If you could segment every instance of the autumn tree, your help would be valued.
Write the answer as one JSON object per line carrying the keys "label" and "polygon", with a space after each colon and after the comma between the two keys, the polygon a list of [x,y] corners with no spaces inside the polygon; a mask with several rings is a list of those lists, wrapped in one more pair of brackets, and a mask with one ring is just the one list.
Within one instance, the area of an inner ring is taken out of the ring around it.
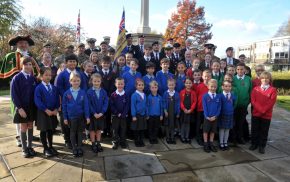
{"label": "autumn tree", "polygon": [[275,37],[286,36],[290,36],[290,18],[289,16],[288,21],[284,22],[279,28],[274,36]]}
{"label": "autumn tree", "polygon": [[172,13],[171,18],[172,19],[168,20],[168,25],[166,31],[165,30],[164,40],[167,40],[168,38],[172,38],[177,42],[178,42],[183,45],[184,45],[184,41],[188,38],[192,38],[195,44],[202,45],[212,38],[212,34],[210,31],[212,25],[208,23],[206,23],[204,16],[205,14],[204,7],[196,7],[196,1],[194,0],[183,0],[178,2],[177,7],[177,11]]}

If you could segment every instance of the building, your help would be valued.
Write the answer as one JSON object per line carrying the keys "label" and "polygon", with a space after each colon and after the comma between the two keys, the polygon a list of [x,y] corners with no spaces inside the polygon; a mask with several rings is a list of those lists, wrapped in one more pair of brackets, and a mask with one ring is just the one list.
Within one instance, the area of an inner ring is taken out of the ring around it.
{"label": "building", "polygon": [[290,60],[289,56],[290,52],[290,36],[286,36],[282,37],[278,37],[265,40],[257,41],[252,43],[240,45],[238,46],[236,54],[237,55],[245,54],[247,61],[252,65],[261,64],[265,64],[265,65],[270,67],[274,70],[290,70]]}

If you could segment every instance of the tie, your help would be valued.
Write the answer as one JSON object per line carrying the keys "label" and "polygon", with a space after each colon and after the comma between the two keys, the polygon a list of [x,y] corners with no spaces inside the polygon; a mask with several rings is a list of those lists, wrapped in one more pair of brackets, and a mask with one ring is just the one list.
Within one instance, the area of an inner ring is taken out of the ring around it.
{"label": "tie", "polygon": [[149,61],[149,58],[147,56],[146,60]]}
{"label": "tie", "polygon": [[229,101],[229,94],[226,94],[226,97]]}
{"label": "tie", "polygon": [[131,74],[134,76],[137,74],[134,72]]}
{"label": "tie", "polygon": [[212,98],[214,99],[215,98],[215,94],[212,94]]}
{"label": "tie", "polygon": [[142,54],[143,52],[143,45],[140,45],[141,51]]}
{"label": "tie", "polygon": [[156,52],[155,55],[155,59],[158,60],[158,56]]}
{"label": "tie", "polygon": [[27,78],[25,79],[29,79],[29,75],[27,73],[25,77]]}
{"label": "tie", "polygon": [[46,85],[49,93],[51,94],[52,92],[52,90],[49,84]]}
{"label": "tie", "polygon": [[241,76],[239,79],[240,80],[242,80]]}
{"label": "tie", "polygon": [[105,76],[109,75],[108,74],[107,70],[105,73]]}

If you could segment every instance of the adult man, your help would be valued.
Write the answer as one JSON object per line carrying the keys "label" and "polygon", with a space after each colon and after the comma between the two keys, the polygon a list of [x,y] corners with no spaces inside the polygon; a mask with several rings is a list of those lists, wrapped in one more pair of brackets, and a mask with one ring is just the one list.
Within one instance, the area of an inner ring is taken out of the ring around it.
{"label": "adult man", "polygon": [[184,47],[181,51],[181,55],[184,56],[185,52],[188,50],[190,50],[192,44],[192,40],[188,38],[188,39],[185,40],[185,49]]}
{"label": "adult man", "polygon": [[108,50],[109,50],[113,47],[110,46],[110,36],[104,36],[103,38],[105,42],[106,42],[108,46]]}
{"label": "adult man", "polygon": [[176,69],[177,65],[178,62],[175,62],[173,58],[174,56],[172,52],[173,48],[174,47],[170,44],[166,44],[164,48],[164,51],[165,53],[164,57],[169,59],[170,60],[170,64],[169,71],[174,74]]}
{"label": "adult man", "polygon": [[101,52],[100,53],[104,56],[108,56],[108,45],[106,41],[102,41],[100,44]]}
{"label": "adult man", "polygon": [[58,69],[62,63],[65,63],[65,57],[68,55],[73,53],[74,51],[74,46],[70,44],[69,44],[66,46],[65,47],[64,53],[57,57],[56,57],[54,61],[54,64]]}
{"label": "adult man", "polygon": [[160,69],[161,71],[160,62],[160,61],[162,57],[162,55],[159,50],[160,50],[158,41],[156,41],[152,43],[152,48],[153,50],[151,54],[151,58],[152,62],[156,65],[156,69],[155,72],[159,71]]}
{"label": "adult man", "polygon": [[127,45],[122,52],[122,54],[125,54],[129,52],[132,53],[134,58],[138,59],[140,57],[139,52],[140,52],[139,47],[140,46],[136,46],[132,44],[132,36],[130,33],[126,35]]}
{"label": "adult man", "polygon": [[233,47],[229,47],[226,49],[226,53],[227,57],[224,59],[222,60],[225,60],[227,64],[228,65],[232,65],[237,66],[237,65],[239,62],[239,60],[234,58],[233,55]]}
{"label": "adult man", "polygon": [[138,39],[139,37],[139,46],[138,44],[140,52],[139,53],[140,57],[144,56],[144,51],[145,47],[144,49],[145,36],[142,34],[143,35],[139,35]]}
{"label": "adult man", "polygon": [[183,60],[183,55],[182,57],[180,53],[181,49],[181,45],[178,43],[174,43],[173,46],[173,57],[176,62],[178,62],[182,60]]}
{"label": "adult man", "polygon": [[85,52],[86,55],[90,56],[91,52],[97,49],[97,47],[95,45],[96,39],[94,38],[88,38],[86,41],[89,47],[89,48],[86,49]]}
{"label": "adult man", "polygon": [[203,60],[204,60],[204,58],[205,54],[209,53],[211,54],[212,58],[212,62],[215,61],[220,61],[220,58],[214,55],[215,53],[216,48],[218,47],[211,43],[208,43],[204,44],[204,46],[205,50],[204,48],[204,54],[202,55],[201,55],[200,59]]}
{"label": "adult man", "polygon": [[89,56],[86,54],[85,53],[85,44],[81,43],[79,45],[78,43],[78,48],[77,52],[78,62],[79,65],[82,65],[84,62],[89,60]]}
{"label": "adult man", "polygon": [[247,66],[245,61],[246,57],[244,54],[241,54],[239,57],[239,61],[240,63],[244,63],[246,66],[245,65],[246,72],[245,73],[246,75],[251,77],[251,68],[248,66]]}
{"label": "adult man", "polygon": [[191,67],[192,67],[192,57],[191,50],[187,50],[185,53],[185,57],[184,61],[186,65],[186,67],[187,69]]}
{"label": "adult man", "polygon": [[151,52],[152,48],[151,45],[145,45],[144,48],[144,56],[139,59],[139,66],[137,70],[138,71],[144,76],[145,74],[146,76],[146,64],[151,61],[152,63]]}

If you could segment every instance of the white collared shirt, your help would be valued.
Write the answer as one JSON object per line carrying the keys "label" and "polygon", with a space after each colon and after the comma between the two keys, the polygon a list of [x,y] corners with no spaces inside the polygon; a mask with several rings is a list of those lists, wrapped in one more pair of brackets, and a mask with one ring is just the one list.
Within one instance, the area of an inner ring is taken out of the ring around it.
{"label": "white collared shirt", "polygon": [[241,76],[241,77],[238,75],[236,75],[238,79],[242,79],[242,81],[245,77],[245,75]]}
{"label": "white collared shirt", "polygon": [[224,92],[226,91],[223,91],[224,96],[227,98],[227,93],[228,95],[228,99],[229,98],[231,97],[231,93],[230,92],[228,93]]}
{"label": "white collared shirt", "polygon": [[28,51],[26,50],[27,51],[23,51],[19,49],[15,50],[18,52],[23,56],[24,56],[28,57],[29,55],[28,56]]}
{"label": "white collared shirt", "polygon": [[151,57],[149,55],[148,57],[144,55],[144,59],[147,61],[150,61]]}
{"label": "white collared shirt", "polygon": [[143,100],[145,96],[144,92],[139,92],[141,91],[136,90],[136,93],[141,96],[141,97]]}
{"label": "white collared shirt", "polygon": [[102,69],[102,71],[105,75],[109,74],[109,70],[110,72],[109,68],[108,70]]}
{"label": "white collared shirt", "polygon": [[194,80],[194,84],[199,84],[200,83],[200,79],[199,81]]}
{"label": "white collared shirt", "polygon": [[146,74],[146,76],[150,79],[154,79],[156,77],[153,75]]}
{"label": "white collared shirt", "polygon": [[168,74],[169,71],[164,72],[163,70],[160,71],[164,74]]}
{"label": "white collared shirt", "polygon": [[268,85],[261,85],[261,88],[265,91],[270,87],[269,83]]}
{"label": "white collared shirt", "polygon": [[71,70],[67,68],[66,67],[66,71],[69,73],[74,72],[76,72],[76,69],[72,70]]}
{"label": "white collared shirt", "polygon": [[213,76],[219,76],[219,73],[212,72]]}
{"label": "white collared shirt", "polygon": [[125,91],[123,90],[120,92],[117,90],[115,91],[117,95],[122,96],[125,94]]}
{"label": "white collared shirt", "polygon": [[233,58],[229,57],[227,57],[227,64],[229,65],[233,65]]}
{"label": "white collared shirt", "polygon": [[175,92],[175,90],[172,91],[168,90],[167,91],[171,97],[174,96]]}
{"label": "white collared shirt", "polygon": [[216,93],[212,93],[209,91],[208,93],[212,99],[218,95]]}
{"label": "white collared shirt", "polygon": [[51,90],[52,88],[50,83],[46,83],[43,81],[41,82],[45,87],[48,92],[49,90],[48,86],[49,87],[50,87]]}
{"label": "white collared shirt", "polygon": [[23,71],[21,71],[23,75],[24,75],[27,80],[31,75],[27,73],[22,70]]}
{"label": "white collared shirt", "polygon": [[178,77],[185,77],[185,74],[178,74]]}

